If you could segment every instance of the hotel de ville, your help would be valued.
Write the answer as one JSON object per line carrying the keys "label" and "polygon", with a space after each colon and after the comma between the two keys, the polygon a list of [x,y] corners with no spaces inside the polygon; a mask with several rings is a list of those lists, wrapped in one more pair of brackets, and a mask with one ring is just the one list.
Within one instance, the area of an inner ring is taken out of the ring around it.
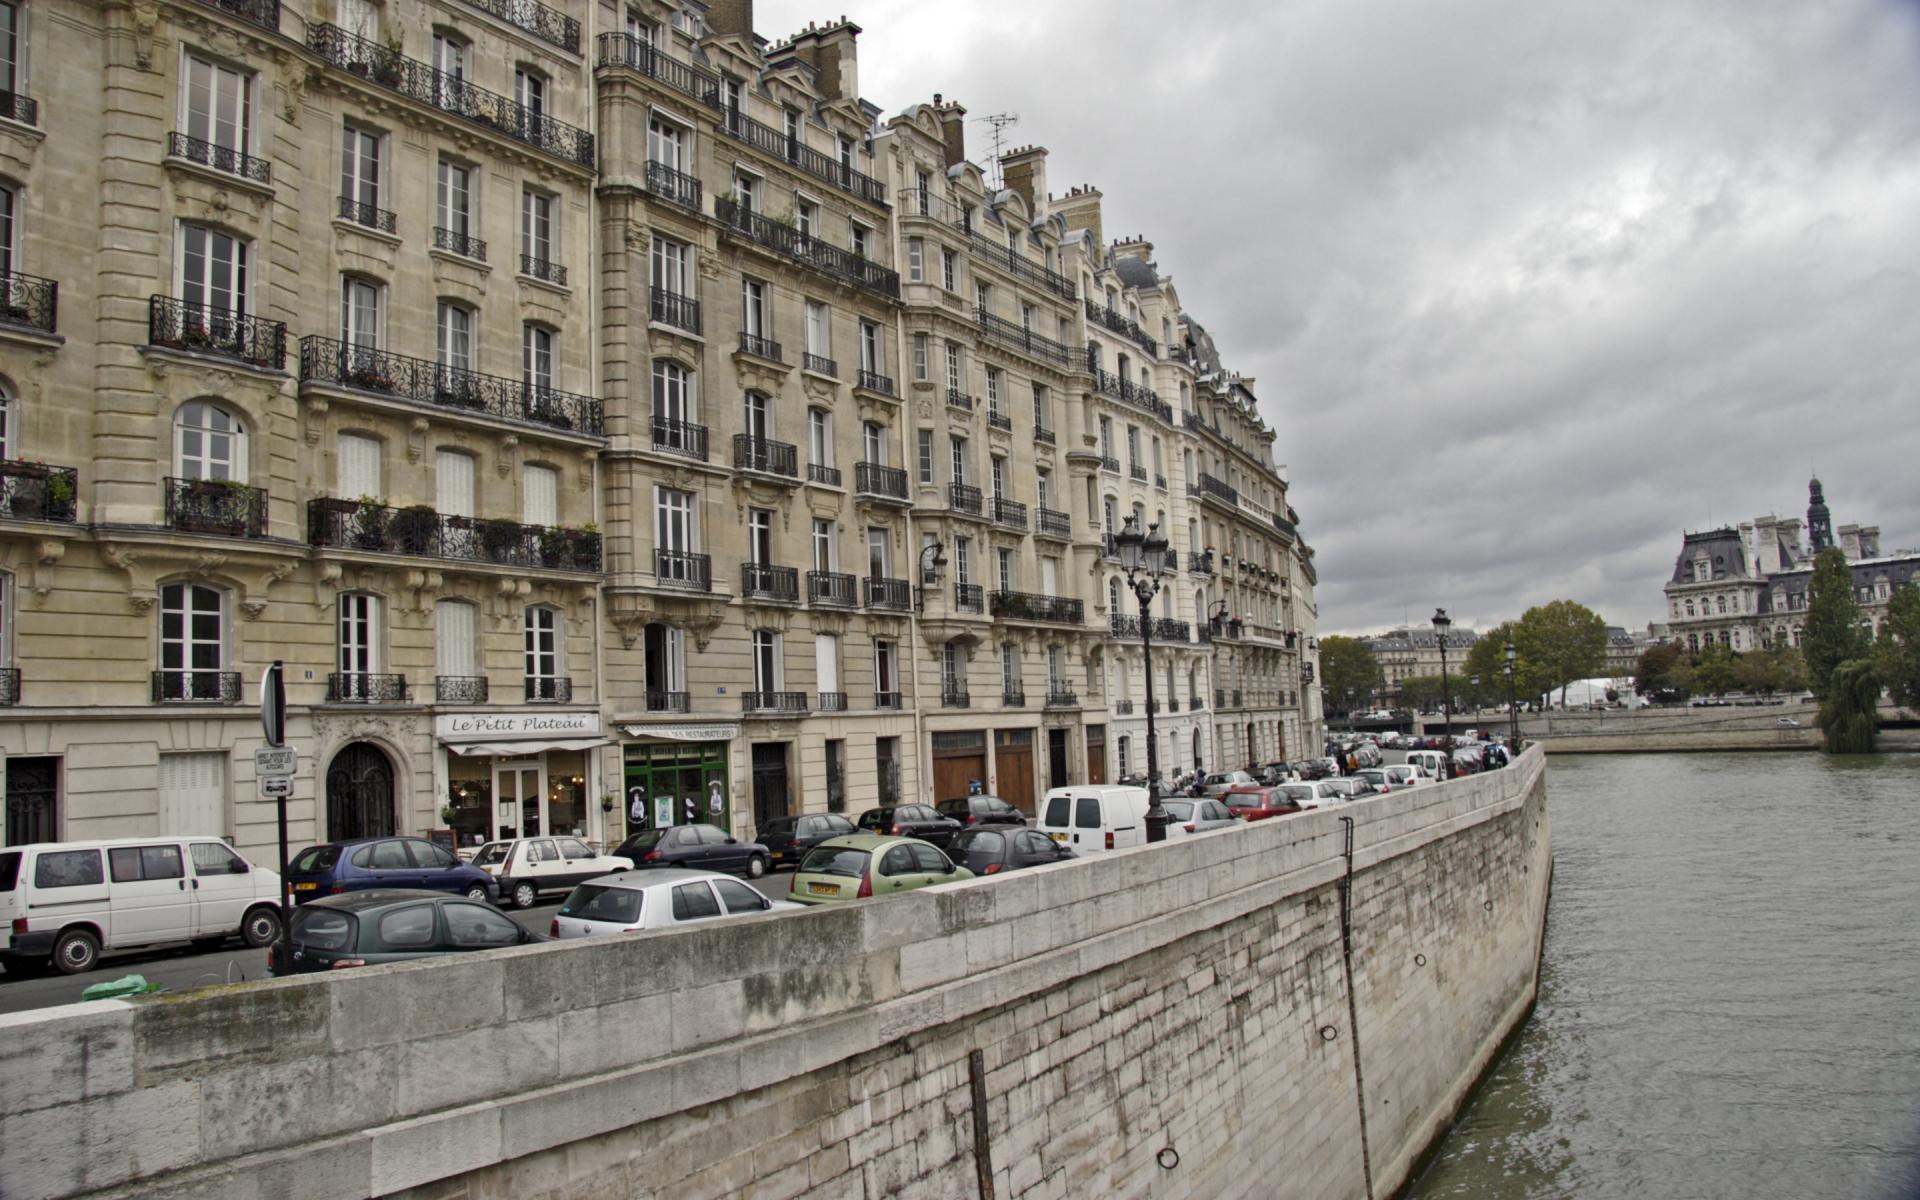
{"label": "hotel de ville", "polygon": [[[445,830],[459,843],[548,832],[611,843],[635,825],[710,821],[744,837],[771,816],[942,800],[978,787],[1029,810],[1048,787],[1145,775],[1151,715],[1162,773],[1300,758],[1322,744],[1313,562],[1255,386],[1205,326],[1206,300],[1157,261],[1149,235],[1106,231],[1097,187],[1047,188],[1046,149],[1029,145],[981,162],[965,107],[941,95],[886,113],[859,94],[858,27],[840,19],[776,40],[755,34],[751,0],[540,3],[512,0],[0,0],[0,725],[6,843],[162,833],[212,833],[271,858],[277,811],[253,778],[262,669],[283,661],[298,768],[290,810],[294,842]],[[1167,537],[1171,562],[1146,612],[1125,580],[1115,540],[1129,524]]]}

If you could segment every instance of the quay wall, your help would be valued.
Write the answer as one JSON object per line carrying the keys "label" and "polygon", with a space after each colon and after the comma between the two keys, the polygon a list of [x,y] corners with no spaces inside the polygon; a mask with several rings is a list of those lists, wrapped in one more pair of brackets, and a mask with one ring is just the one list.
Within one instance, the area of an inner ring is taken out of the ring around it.
{"label": "quay wall", "polygon": [[980,1195],[983,1169],[996,1196],[1388,1197],[1401,1187],[1533,1001],[1552,868],[1543,753],[1532,749],[1507,770],[1243,828],[849,906],[128,1001],[103,1001],[0,1018],[0,1195],[25,1200],[78,1196],[331,1200],[375,1195],[474,1200],[580,1197],[959,1197]]}

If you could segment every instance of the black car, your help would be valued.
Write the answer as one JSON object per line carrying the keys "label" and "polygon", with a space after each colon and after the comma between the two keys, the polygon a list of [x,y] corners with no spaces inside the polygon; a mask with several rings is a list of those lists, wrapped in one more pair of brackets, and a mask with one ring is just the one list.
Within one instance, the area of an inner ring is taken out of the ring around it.
{"label": "black car", "polygon": [[1020,810],[998,797],[987,795],[975,795],[941,801],[938,806],[939,813],[968,827],[983,826],[1026,826],[1026,817]]}
{"label": "black car", "polygon": [[772,861],[768,847],[758,842],[743,842],[711,824],[689,824],[660,829],[647,829],[632,834],[613,852],[615,856],[629,859],[637,870],[676,867],[739,873],[756,879],[765,874]]}
{"label": "black car", "polygon": [[414,889],[371,889],[321,897],[296,909],[287,941],[269,947],[268,972],[280,977],[542,942],[551,939],[528,930],[483,901]]}
{"label": "black car", "polygon": [[949,846],[957,832],[963,828],[962,822],[943,815],[930,806],[908,804],[870,809],[861,814],[857,823],[860,830],[884,835],[914,837],[942,848]]}
{"label": "black car", "polygon": [[796,866],[806,853],[821,842],[830,838],[857,833],[859,829],[851,820],[838,813],[777,817],[769,820],[757,831],[758,841],[767,848],[771,867]]}
{"label": "black car", "polygon": [[303,904],[321,897],[365,890],[417,889],[460,894],[475,900],[496,899],[499,885],[484,870],[460,861],[452,851],[421,838],[396,837],[327,843],[301,849],[289,865],[285,876],[296,901]]}
{"label": "black car", "polygon": [[1076,854],[1068,847],[1054,842],[1046,835],[1027,828],[973,827],[961,831],[954,840],[949,853],[954,862],[978,876],[990,875],[1077,858]]}
{"label": "black car", "polygon": [[1293,763],[1293,770],[1302,781],[1313,781],[1328,778],[1332,775],[1332,771],[1326,759],[1306,759]]}

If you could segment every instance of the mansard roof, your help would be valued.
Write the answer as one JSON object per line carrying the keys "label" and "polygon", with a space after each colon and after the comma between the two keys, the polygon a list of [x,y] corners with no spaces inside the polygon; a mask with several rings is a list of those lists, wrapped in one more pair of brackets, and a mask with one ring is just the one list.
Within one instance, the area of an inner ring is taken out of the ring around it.
{"label": "mansard roof", "polygon": [[1704,554],[1711,565],[1711,578],[1715,581],[1752,578],[1744,545],[1737,530],[1728,527],[1710,531],[1686,534],[1670,582],[1674,584],[1688,584],[1696,582],[1691,565]]}

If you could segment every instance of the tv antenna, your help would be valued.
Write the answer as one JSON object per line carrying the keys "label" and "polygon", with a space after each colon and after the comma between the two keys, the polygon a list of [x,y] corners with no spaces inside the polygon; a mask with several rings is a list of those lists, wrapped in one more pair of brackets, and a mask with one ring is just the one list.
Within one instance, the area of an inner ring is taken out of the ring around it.
{"label": "tv antenna", "polygon": [[1020,118],[1017,113],[997,113],[975,118],[992,126],[993,155],[991,160],[993,189],[999,191],[1003,183],[1000,162],[1006,127],[1017,123]]}

